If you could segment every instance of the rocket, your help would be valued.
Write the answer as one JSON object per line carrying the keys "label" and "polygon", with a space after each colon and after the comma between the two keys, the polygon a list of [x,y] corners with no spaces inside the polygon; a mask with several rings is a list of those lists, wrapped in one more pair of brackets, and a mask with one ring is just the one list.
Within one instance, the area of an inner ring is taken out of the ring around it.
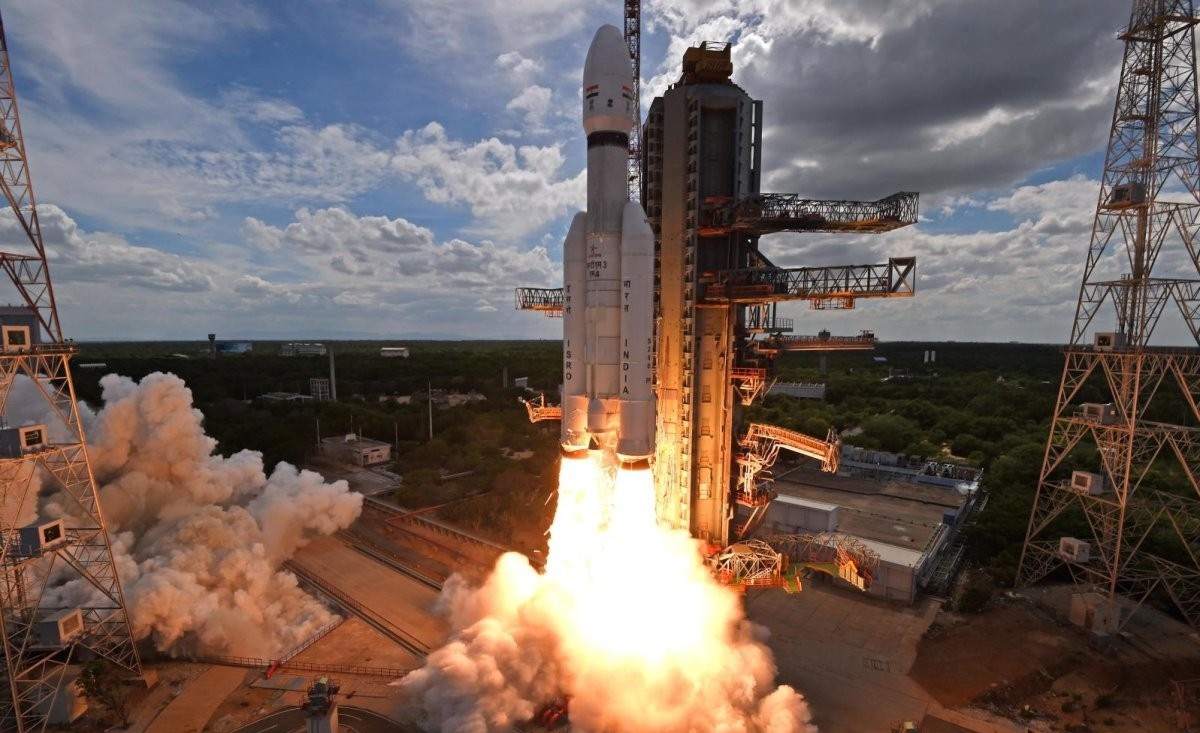
{"label": "rocket", "polygon": [[590,450],[613,450],[625,468],[647,468],[654,449],[654,397],[652,391],[654,237],[641,204],[628,199],[628,156],[630,132],[638,122],[639,111],[634,106],[631,59],[621,31],[610,24],[599,28],[588,50],[583,74],[582,119],[587,139],[587,210],[575,214],[564,244],[563,331],[564,382],[561,443],[564,456],[578,457]]}

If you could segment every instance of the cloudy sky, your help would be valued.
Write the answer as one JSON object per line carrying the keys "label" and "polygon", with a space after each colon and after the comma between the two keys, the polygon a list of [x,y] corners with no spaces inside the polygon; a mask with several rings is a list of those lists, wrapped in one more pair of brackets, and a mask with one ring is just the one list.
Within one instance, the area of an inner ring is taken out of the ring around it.
{"label": "cloudy sky", "polygon": [[[613,0],[297,0],[282,2],[142,0],[6,1],[3,18],[39,209],[65,334],[78,340],[117,338],[347,338],[555,338],[562,322],[513,310],[513,287],[560,285],[562,237],[585,196],[585,144],[578,117],[581,64],[596,26],[621,23],[623,3]],[[906,254],[918,256],[918,296],[911,300],[864,300],[853,312],[814,312],[798,304],[785,306],[800,332],[875,330],[883,340],[1066,341],[1087,248],[1122,50],[1115,32],[1128,21],[1130,0],[645,0],[643,12],[643,104],[677,78],[682,49],[701,40],[734,41],[735,81],[766,105],[763,190],[871,200],[905,189],[921,192],[921,222],[877,238],[773,234],[761,246],[776,263],[787,266],[875,263]],[[13,240],[12,222],[0,221],[0,237]]]}

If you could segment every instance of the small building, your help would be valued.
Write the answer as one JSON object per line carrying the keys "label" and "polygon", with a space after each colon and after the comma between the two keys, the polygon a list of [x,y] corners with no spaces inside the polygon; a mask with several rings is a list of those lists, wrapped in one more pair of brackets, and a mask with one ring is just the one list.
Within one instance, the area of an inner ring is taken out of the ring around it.
{"label": "small building", "polygon": [[409,358],[409,349],[406,347],[381,347],[380,354],[382,357],[395,358]]}
{"label": "small building", "polygon": [[838,528],[838,505],[785,494],[779,494],[771,505],[768,515],[768,521],[774,533],[808,533],[835,532]]}
{"label": "small building", "polygon": [[321,451],[327,456],[348,463],[360,466],[368,466],[388,462],[391,458],[391,444],[362,437],[351,433],[345,435],[321,439]]}
{"label": "small building", "polygon": [[295,342],[282,345],[280,351],[280,355],[288,357],[303,356],[325,356],[327,353],[327,347],[322,343],[304,343]]}

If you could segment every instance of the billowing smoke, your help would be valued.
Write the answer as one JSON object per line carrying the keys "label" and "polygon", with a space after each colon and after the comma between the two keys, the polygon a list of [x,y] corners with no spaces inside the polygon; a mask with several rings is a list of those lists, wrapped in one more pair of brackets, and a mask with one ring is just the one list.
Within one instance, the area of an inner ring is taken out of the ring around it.
{"label": "billowing smoke", "polygon": [[[259,453],[245,450],[227,458],[215,454],[216,442],[203,432],[201,413],[193,407],[190,389],[174,374],[153,373],[138,382],[113,374],[101,379],[104,407],[97,413],[82,413],[93,468],[135,638],[151,638],[157,649],[174,655],[235,653],[239,655],[270,657],[292,647],[335,618],[321,604],[298,587],[294,575],[280,569],[280,564],[315,536],[332,533],[349,525],[361,512],[362,498],[343,481],[326,483],[320,475],[281,463],[267,476]],[[43,498],[39,512],[44,518],[75,514],[74,504],[58,493]],[[52,590],[63,602],[86,591],[82,580]],[[22,387],[24,404],[37,404],[36,387],[28,379]]]}
{"label": "billowing smoke", "polygon": [[701,559],[697,543],[684,533],[657,528],[650,471],[614,471],[591,459],[564,460],[546,573],[539,576],[520,555],[504,555],[487,581],[475,590],[458,581],[448,583],[443,597],[454,631],[450,643],[430,655],[424,667],[405,678],[405,684],[444,733],[483,733],[508,730],[513,724],[532,718],[547,701],[566,698],[573,730],[583,733],[798,733],[815,731],[802,696],[787,686],[774,686],[775,666],[764,641],[765,631],[745,619],[735,594],[715,581]]}

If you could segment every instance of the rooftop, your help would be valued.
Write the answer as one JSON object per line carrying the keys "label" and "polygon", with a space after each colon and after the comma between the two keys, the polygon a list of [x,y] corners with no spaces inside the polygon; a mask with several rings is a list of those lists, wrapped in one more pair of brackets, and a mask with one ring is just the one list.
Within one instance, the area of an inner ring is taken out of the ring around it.
{"label": "rooftop", "polygon": [[898,555],[896,561],[902,564],[914,564],[941,523],[945,512],[958,510],[967,498],[956,490],[898,482],[885,482],[825,474],[810,468],[800,468],[785,472],[773,482],[781,500],[787,502],[789,498],[839,507],[839,531],[856,536],[871,544],[884,543],[894,549],[876,548],[882,556],[910,552],[916,553],[915,557],[906,560],[907,555]]}

